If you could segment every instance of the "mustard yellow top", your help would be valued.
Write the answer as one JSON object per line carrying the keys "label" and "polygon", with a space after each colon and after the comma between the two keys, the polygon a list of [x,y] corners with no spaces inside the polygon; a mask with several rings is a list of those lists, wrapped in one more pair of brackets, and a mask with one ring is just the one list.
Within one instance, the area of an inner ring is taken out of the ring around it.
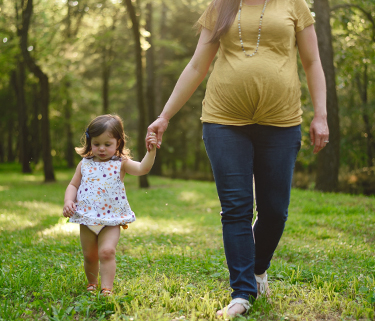
{"label": "mustard yellow top", "polygon": [[[259,48],[257,53],[252,57],[247,57],[242,50],[239,38],[238,23],[238,13],[232,25],[227,33],[221,37],[219,54],[207,84],[206,94],[203,103],[202,116],[201,120],[205,122],[239,126],[257,123],[257,124],[284,127],[296,126],[302,122],[302,114],[300,98],[301,94],[297,68],[297,56],[296,33],[313,24],[314,20],[307,5],[305,0],[270,0],[267,4],[263,18]],[[249,54],[253,53],[256,47],[260,16],[264,5],[256,5],[252,6],[243,4],[241,15],[241,32],[245,50]],[[198,21],[204,28],[212,30],[216,21],[215,12],[209,16],[206,10]]]}

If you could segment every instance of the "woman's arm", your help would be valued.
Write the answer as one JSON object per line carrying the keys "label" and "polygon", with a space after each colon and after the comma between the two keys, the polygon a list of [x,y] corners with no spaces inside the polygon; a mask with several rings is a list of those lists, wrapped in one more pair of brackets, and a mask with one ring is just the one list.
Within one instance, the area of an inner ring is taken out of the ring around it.
{"label": "woman's arm", "polygon": [[[162,142],[162,137],[168,125],[168,121],[180,110],[192,95],[200,84],[204,79],[213,60],[219,48],[219,42],[213,44],[208,42],[211,37],[211,31],[205,28],[203,28],[194,54],[192,58],[181,74],[170,97],[158,119],[153,122],[148,128],[148,133],[154,132],[157,136],[157,146],[159,149]],[[146,143],[147,150],[150,150],[150,146]]]}
{"label": "woman's arm", "polygon": [[76,209],[75,202],[77,194],[78,189],[80,185],[82,177],[81,170],[81,162],[80,162],[77,167],[76,171],[72,179],[67,188],[65,193],[64,202],[63,215],[66,217],[70,217],[74,214]]}
{"label": "woman's arm", "polygon": [[319,55],[318,45],[315,30],[312,24],[296,34],[298,48],[301,60],[307,79],[308,86],[314,109],[314,117],[310,127],[310,134],[311,144],[315,146],[313,152],[318,153],[326,144],[329,139],[329,131],[327,121],[326,98],[326,86],[324,74]]}

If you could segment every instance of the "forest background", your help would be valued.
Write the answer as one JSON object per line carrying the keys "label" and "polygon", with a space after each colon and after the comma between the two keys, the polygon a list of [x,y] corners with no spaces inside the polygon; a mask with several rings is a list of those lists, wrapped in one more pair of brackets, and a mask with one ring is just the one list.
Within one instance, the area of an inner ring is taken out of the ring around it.
{"label": "forest background", "polygon": [[[80,157],[74,153],[74,147],[79,145],[88,122],[98,114],[115,113],[122,117],[134,158],[139,160],[144,153],[144,138],[147,127],[160,113],[180,74],[194,52],[198,37],[193,26],[208,4],[209,0],[154,0],[75,0],[0,0],[0,163],[20,162],[24,173],[43,170],[46,182],[55,180],[54,168],[76,167]],[[295,187],[314,188],[325,191],[341,191],[353,193],[375,194],[375,1],[371,0],[306,0],[315,18],[321,58],[327,81],[327,103],[330,132],[330,144],[317,156],[313,155],[309,135],[309,126],[313,116],[313,111],[302,66],[299,61],[299,67],[302,90],[302,107],[304,111],[302,147],[297,160],[294,182]],[[212,179],[212,174],[201,137],[201,104],[205,91],[207,77],[186,105],[171,121],[151,174],[190,179]],[[148,187],[147,176],[139,178],[140,187]]]}

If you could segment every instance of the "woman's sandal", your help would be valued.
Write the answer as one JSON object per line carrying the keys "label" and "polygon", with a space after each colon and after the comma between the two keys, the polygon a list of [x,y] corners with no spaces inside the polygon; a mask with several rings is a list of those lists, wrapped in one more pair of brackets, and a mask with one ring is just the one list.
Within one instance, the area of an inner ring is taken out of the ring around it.
{"label": "woman's sandal", "polygon": [[[217,316],[222,317],[220,316],[232,318],[238,316],[238,315],[242,315],[247,313],[251,306],[251,305],[248,300],[241,298],[235,298],[230,302],[228,306],[227,306],[221,310],[217,311]],[[240,304],[245,309],[243,312],[239,313],[235,313],[231,314],[229,310],[234,306],[237,304]]]}
{"label": "woman's sandal", "polygon": [[105,297],[110,296],[113,294],[112,290],[107,288],[102,288],[100,292],[101,295]]}
{"label": "woman's sandal", "polygon": [[96,291],[97,289],[97,284],[88,284],[86,289],[88,290],[86,291],[93,292],[91,291]]}
{"label": "woman's sandal", "polygon": [[268,299],[270,296],[270,292],[268,283],[267,278],[267,272],[263,278],[259,276],[255,275],[256,280],[257,284],[258,296],[266,296]]}

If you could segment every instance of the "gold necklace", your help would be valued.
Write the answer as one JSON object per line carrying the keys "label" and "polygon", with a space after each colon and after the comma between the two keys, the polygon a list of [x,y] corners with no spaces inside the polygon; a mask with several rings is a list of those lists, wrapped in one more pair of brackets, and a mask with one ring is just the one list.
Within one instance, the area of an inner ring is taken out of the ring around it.
{"label": "gold necklace", "polygon": [[258,51],[260,40],[262,24],[262,21],[268,0],[265,0],[264,6],[260,17],[259,27],[258,32],[257,43],[255,51],[251,54],[247,54],[244,48],[243,43],[241,32],[241,26],[240,22],[242,6],[242,1],[244,0],[241,0],[240,3],[239,11],[238,16],[238,21],[239,37],[241,45],[242,50],[246,56],[251,57],[255,55]]}

